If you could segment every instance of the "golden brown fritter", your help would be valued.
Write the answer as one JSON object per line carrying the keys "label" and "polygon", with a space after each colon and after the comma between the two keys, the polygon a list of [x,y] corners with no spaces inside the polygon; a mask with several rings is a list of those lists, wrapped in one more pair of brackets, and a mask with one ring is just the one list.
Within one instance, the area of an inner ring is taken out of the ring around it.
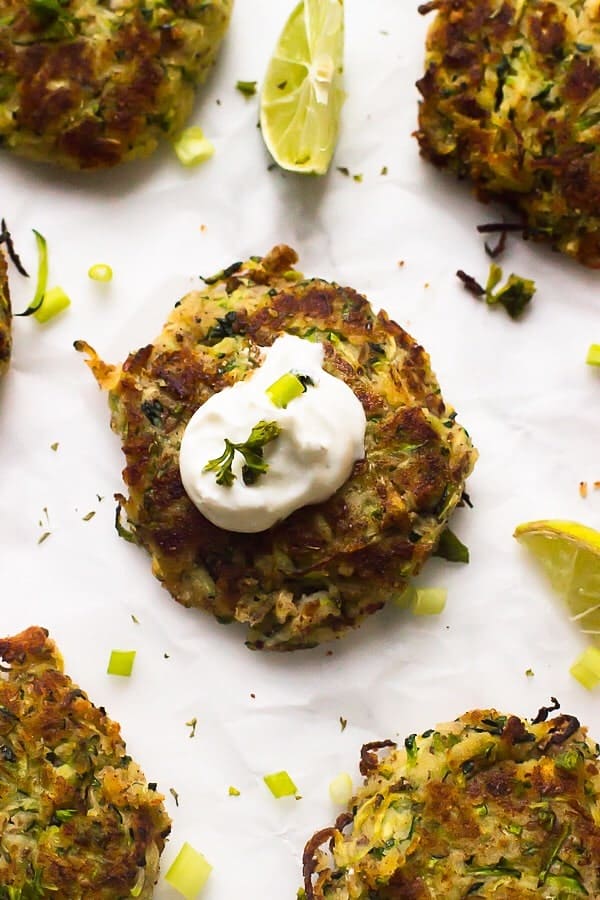
{"label": "golden brown fritter", "polygon": [[0,249],[0,376],[5,372],[8,367],[10,360],[12,345],[12,316],[8,280],[6,259]]}
{"label": "golden brown fritter", "polygon": [[[410,576],[417,572],[435,548],[449,516],[459,501],[476,456],[465,430],[455,422],[455,412],[444,403],[424,349],[382,312],[375,316],[367,300],[353,290],[319,280],[305,280],[291,268],[298,258],[289,247],[277,247],[266,257],[235,264],[177,303],[157,341],[131,354],[122,367],[106,365],[83,341],[75,345],[91,354],[89,364],[101,386],[109,390],[113,429],[122,437],[127,465],[123,473],[130,497],[121,499],[131,538],[150,552],[154,573],[180,604],[208,609],[224,624],[236,620],[250,626],[249,647],[284,650],[307,647],[337,637],[402,593]],[[356,463],[347,482],[325,502],[300,509],[268,530],[257,534],[230,533],[209,523],[187,497],[180,479],[178,453],[184,428],[196,410],[213,394],[250,375],[260,361],[260,348],[269,346],[284,332],[324,344],[324,369],[347,383],[361,401],[367,417],[366,458]]]}
{"label": "golden brown fritter", "polygon": [[420,104],[418,138],[423,155],[436,164],[472,180],[480,199],[496,198],[507,202],[520,213],[525,233],[536,240],[548,241],[556,248],[589,266],[600,267],[600,5],[586,0],[436,0],[421,7],[421,11],[438,10],[427,39],[426,73],[418,83],[423,99]]}
{"label": "golden brown fritter", "polygon": [[600,790],[599,749],[574,717],[563,714],[547,721],[548,707],[530,721],[484,709],[469,712],[453,722],[407,738],[402,749],[390,740],[369,745],[362,748],[360,770],[365,782],[334,826],[318,832],[307,844],[304,856],[304,890],[300,894],[310,900],[462,900],[467,897],[500,900],[525,900],[529,898],[600,898]]}
{"label": "golden brown fritter", "polygon": [[61,655],[45,629],[32,627],[16,636],[0,640],[2,671],[0,682],[0,871],[0,900],[34,900],[38,898],[59,898],[67,900],[127,900],[131,897],[151,899],[158,874],[159,858],[171,826],[160,795],[147,781],[137,764],[127,755],[118,724],[110,720],[103,709],[94,706],[83,691],[64,674]]}
{"label": "golden brown fritter", "polygon": [[195,85],[207,76],[229,21],[233,0],[107,0],[0,0],[0,145],[33,160],[55,162],[70,168],[95,169],[151,154],[161,138],[172,138],[182,129],[190,113],[195,95]]}

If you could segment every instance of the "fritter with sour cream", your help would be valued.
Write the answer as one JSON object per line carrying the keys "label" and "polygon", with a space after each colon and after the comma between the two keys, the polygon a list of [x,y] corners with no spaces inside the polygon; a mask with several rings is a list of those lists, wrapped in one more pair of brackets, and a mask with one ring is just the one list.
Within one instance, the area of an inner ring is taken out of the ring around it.
{"label": "fritter with sour cream", "polygon": [[418,84],[423,99],[420,104],[418,138],[423,155],[438,166],[445,167],[472,181],[481,200],[496,198],[507,202],[519,213],[526,235],[549,243],[588,266],[600,266],[600,5],[586,0],[434,0],[421,6],[421,12],[437,11],[427,39],[426,72]]}
{"label": "fritter with sour cream", "polygon": [[8,367],[10,360],[12,344],[12,328],[11,307],[7,271],[7,265],[5,257],[0,249],[0,376],[5,372]]}
{"label": "fritter with sour cream", "polygon": [[600,773],[598,760],[600,749],[572,715],[546,719],[552,708],[543,708],[532,721],[487,710],[470,711],[453,722],[407,738],[401,747],[391,740],[364,745],[359,768],[365,780],[333,827],[318,831],[307,844],[304,855],[304,889],[299,894],[310,900],[462,900],[467,897],[506,900],[600,897]]}
{"label": "fritter with sour cream", "polygon": [[0,640],[1,677],[0,683],[0,900],[31,900],[50,897],[71,900],[123,900],[134,897],[150,900],[158,876],[159,858],[171,826],[160,794],[147,782],[138,765],[127,755],[118,724],[110,720],[103,708],[94,706],[83,691],[63,672],[63,662],[57,647],[43,628],[32,627],[16,636]]}
{"label": "fritter with sour cream", "polygon": [[[206,609],[224,623],[238,621],[249,626],[248,646],[255,649],[289,650],[308,647],[339,636],[401,593],[435,548],[477,457],[467,434],[443,400],[426,352],[383,312],[375,315],[366,299],[355,291],[317,279],[304,279],[292,267],[298,258],[292,249],[280,245],[267,255],[232,265],[177,303],[157,341],[131,354],[122,366],[107,365],[84,341],[75,346],[90,353],[88,362],[101,387],[108,389],[113,428],[122,438],[126,464],[124,478],[130,496],[121,498],[128,537],[149,550],[154,574],[181,605]],[[179,449],[184,429],[195,411],[218,391],[250,376],[261,361],[261,350],[286,333],[324,344],[324,370],[346,382],[361,402],[367,418],[364,459],[357,461],[345,483],[327,500],[297,510],[267,530],[254,534],[235,533],[217,527],[204,518],[185,493],[179,471]]]}
{"label": "fritter with sour cream", "polygon": [[54,162],[74,169],[97,169],[151,154],[161,138],[172,138],[182,129],[192,109],[196,85],[206,77],[228,25],[233,0],[108,0],[0,0],[0,146],[33,160]]}

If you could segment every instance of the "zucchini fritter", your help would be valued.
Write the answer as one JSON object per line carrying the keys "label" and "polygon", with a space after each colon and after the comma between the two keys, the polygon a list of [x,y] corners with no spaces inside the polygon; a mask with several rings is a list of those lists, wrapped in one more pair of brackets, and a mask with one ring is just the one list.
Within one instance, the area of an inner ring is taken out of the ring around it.
{"label": "zucchini fritter", "polygon": [[160,795],[147,782],[137,764],[128,755],[117,724],[109,719],[103,708],[96,708],[64,672],[61,656],[46,630],[33,626],[16,636],[0,640],[0,657],[3,663],[0,684],[0,841],[0,900],[30,900],[49,897],[70,900],[127,900],[132,897],[151,899],[158,874],[159,858],[171,826]]}
{"label": "zucchini fritter", "polygon": [[4,374],[9,365],[12,346],[12,317],[7,271],[7,264],[4,255],[0,249],[0,376]]}
{"label": "zucchini fritter", "polygon": [[333,827],[321,830],[308,842],[304,855],[305,897],[312,900],[422,900],[477,898],[510,899],[600,897],[600,774],[598,764],[600,750],[573,716],[563,715],[544,721],[549,709],[542,709],[533,721],[498,714],[495,710],[475,710],[420,736],[409,735],[401,749],[391,740],[363,746],[359,768],[366,781]]}
{"label": "zucchini fritter", "polygon": [[30,159],[58,163],[69,168],[94,169],[149,155],[162,137],[171,138],[184,126],[193,105],[196,84],[206,77],[228,24],[233,0],[75,0],[0,0],[0,145]]}
{"label": "zucchini fritter", "polygon": [[[288,650],[313,646],[342,634],[401,592],[435,548],[449,516],[459,501],[476,456],[465,430],[455,422],[455,412],[445,405],[424,349],[382,312],[375,316],[367,300],[353,290],[319,280],[305,280],[290,267],[298,260],[294,251],[282,245],[265,257],[234,264],[178,303],[156,342],[132,353],[122,367],[108,366],[82,341],[75,346],[92,354],[88,362],[101,386],[109,390],[113,429],[122,437],[127,465],[123,473],[130,497],[121,499],[132,539],[149,550],[155,574],[180,604],[208,609],[223,623],[236,620],[250,626],[248,645],[254,649]],[[266,531],[255,534],[231,533],[209,523],[189,500],[180,480],[178,452],[184,428],[196,410],[213,394],[250,375],[260,361],[260,350],[285,332],[323,343],[325,371],[344,380],[361,401],[367,417],[365,458],[356,463],[347,482],[325,502],[301,508]]]}
{"label": "zucchini fritter", "polygon": [[526,236],[545,241],[588,266],[600,266],[600,6],[586,0],[435,0],[420,7],[422,12],[438,10],[427,39],[426,72],[417,85],[424,99],[420,102],[418,139],[423,155],[436,164],[472,180],[480,199],[498,198],[519,211]]}

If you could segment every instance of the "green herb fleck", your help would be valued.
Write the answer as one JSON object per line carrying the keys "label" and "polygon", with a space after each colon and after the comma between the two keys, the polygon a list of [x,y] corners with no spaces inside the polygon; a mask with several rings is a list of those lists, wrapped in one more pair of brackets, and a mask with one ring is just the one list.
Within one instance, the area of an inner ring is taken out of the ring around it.
{"label": "green herb fleck", "polygon": [[51,533],[49,531],[45,531],[40,537],[37,542],[39,546],[41,544],[50,536]]}
{"label": "green herb fleck", "polygon": [[441,535],[437,548],[433,555],[451,562],[469,563],[469,550],[448,527]]}
{"label": "green herb fleck", "polygon": [[525,673],[526,677],[531,678],[529,677],[534,677],[534,672],[532,668],[529,668],[525,670]]}
{"label": "green herb fleck", "polygon": [[175,802],[176,807],[179,807],[179,795],[177,791],[172,787],[168,789],[170,793],[173,797]]}
{"label": "green herb fleck", "polygon": [[95,516],[96,512],[92,510],[82,517],[82,520],[85,522],[89,521]]}
{"label": "green herb fleck", "polygon": [[198,718],[194,717],[185,723],[188,728],[189,726],[191,730],[189,736],[190,738],[194,738],[195,736],[197,724],[197,719]]}
{"label": "green herb fleck", "polygon": [[245,462],[242,469],[242,479],[246,485],[254,484],[259,477],[268,471],[268,465],[264,460],[264,447],[278,437],[281,432],[280,426],[275,422],[269,422],[262,420],[253,428],[246,442],[234,443],[225,437],[225,450],[221,456],[208,462],[204,467],[204,471],[215,471],[217,484],[230,487],[236,478],[232,470],[232,466],[236,451],[243,455]]}
{"label": "green herb fleck", "polygon": [[136,624],[140,624],[139,620],[137,618],[134,614],[131,614],[131,618],[133,623]]}
{"label": "green herb fleck", "polygon": [[56,452],[59,446],[59,442],[55,442],[51,444],[50,447],[52,451]]}
{"label": "green herb fleck", "polygon": [[248,98],[254,96],[257,90],[257,81],[248,81],[238,80],[236,83],[236,89],[246,97]]}
{"label": "green herb fleck", "polygon": [[340,715],[339,720],[342,733],[343,732],[344,732],[347,726],[347,719],[341,716]]}

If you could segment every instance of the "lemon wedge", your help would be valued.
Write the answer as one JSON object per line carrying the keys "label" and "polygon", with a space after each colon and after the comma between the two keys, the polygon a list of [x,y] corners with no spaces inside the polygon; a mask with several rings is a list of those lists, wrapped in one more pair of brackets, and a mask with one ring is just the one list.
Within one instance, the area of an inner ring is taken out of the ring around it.
{"label": "lemon wedge", "polygon": [[285,25],[265,76],[260,99],[260,118],[261,130],[266,146],[276,162],[286,170],[304,173],[325,174],[332,159],[339,131],[340,114],[344,99],[342,85],[344,38],[344,13],[343,0],[303,0],[295,8]]}
{"label": "lemon wedge", "polygon": [[597,640],[600,636],[600,532],[578,523],[556,520],[545,520],[520,524],[513,535],[530,550],[545,572],[556,592],[562,596],[568,606],[571,620],[577,623],[583,633]]}

